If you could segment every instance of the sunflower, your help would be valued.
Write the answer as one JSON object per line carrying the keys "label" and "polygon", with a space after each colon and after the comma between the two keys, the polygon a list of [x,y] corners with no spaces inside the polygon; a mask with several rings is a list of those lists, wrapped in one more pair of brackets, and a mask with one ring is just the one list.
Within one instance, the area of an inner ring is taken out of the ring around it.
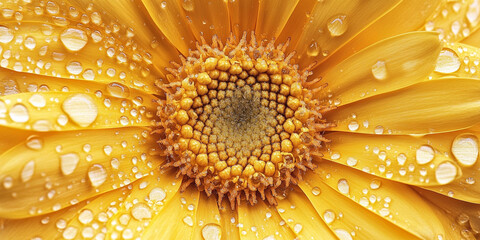
{"label": "sunflower", "polygon": [[302,0],[283,1],[271,0],[196,0],[46,1],[17,0],[0,2],[0,239],[410,239],[475,239],[480,237],[480,189],[476,178],[480,174],[479,147],[480,122],[479,39],[480,3],[476,0],[455,1],[375,0],[362,1]]}

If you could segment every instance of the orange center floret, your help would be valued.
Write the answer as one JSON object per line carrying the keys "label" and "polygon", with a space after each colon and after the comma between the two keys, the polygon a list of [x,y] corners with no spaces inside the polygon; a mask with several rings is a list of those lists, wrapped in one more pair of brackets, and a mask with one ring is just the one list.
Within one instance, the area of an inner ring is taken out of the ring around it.
{"label": "orange center floret", "polygon": [[224,45],[214,37],[211,47],[204,42],[186,59],[182,59],[183,64],[176,69],[171,69],[170,84],[158,84],[165,92],[165,99],[159,100],[158,115],[161,121],[156,132],[161,134],[160,144],[166,153],[167,158],[165,167],[172,166],[178,168],[178,174],[184,177],[184,187],[193,183],[208,195],[217,194],[219,198],[219,206],[223,197],[228,197],[232,207],[239,203],[244,198],[252,204],[256,203],[258,195],[272,204],[276,204],[276,198],[284,197],[291,183],[296,184],[306,170],[314,168],[312,156],[324,140],[320,133],[328,126],[321,117],[321,112],[326,109],[316,100],[311,99],[313,93],[305,87],[313,82],[306,82],[309,70],[299,71],[298,66],[290,63],[293,55],[285,56],[286,45],[274,46],[273,42],[258,45],[253,35],[249,44],[245,36],[237,43],[232,36]]}

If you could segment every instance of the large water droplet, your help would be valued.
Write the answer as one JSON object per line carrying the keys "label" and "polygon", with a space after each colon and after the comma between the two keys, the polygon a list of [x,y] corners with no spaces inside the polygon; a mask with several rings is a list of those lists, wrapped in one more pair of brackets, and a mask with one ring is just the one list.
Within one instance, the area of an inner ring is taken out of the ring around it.
{"label": "large water droplet", "polygon": [[428,163],[434,159],[435,155],[433,148],[427,145],[424,145],[417,149],[416,154],[416,160],[418,164],[424,164]]}
{"label": "large water droplet", "polygon": [[307,55],[313,57],[319,56],[318,55],[320,51],[320,49],[316,41],[312,41],[308,47],[307,50]]}
{"label": "large water droplet", "polygon": [[435,171],[435,176],[438,183],[444,185],[442,184],[447,184],[453,181],[455,178],[457,174],[457,167],[453,164],[450,162],[443,162],[438,165]]}
{"label": "large water droplet", "polygon": [[43,139],[42,139],[38,136],[34,135],[27,137],[26,143],[25,143],[27,147],[33,150],[41,150],[43,147]]}
{"label": "large water droplet", "polygon": [[452,144],[451,150],[456,159],[460,162],[460,164],[467,167],[472,166],[476,163],[479,153],[478,139],[475,135],[471,134],[461,134],[455,138]]}
{"label": "large water droplet", "polygon": [[129,96],[130,94],[129,88],[126,86],[120,83],[114,82],[107,84],[106,89],[107,91],[111,96],[119,98],[125,98]]}
{"label": "large water droplet", "polygon": [[347,18],[347,16],[342,14],[341,14],[333,17],[328,20],[327,27],[332,37],[333,36],[334,37],[339,36],[345,33],[348,27]]}
{"label": "large water droplet", "polygon": [[103,166],[99,164],[95,164],[91,166],[88,171],[88,177],[92,186],[95,187],[97,187],[103,184],[106,180],[107,176],[107,172]]}
{"label": "large water droplet", "polygon": [[16,104],[10,109],[9,114],[9,115],[12,120],[13,121],[19,123],[24,123],[28,121],[29,119],[29,113],[27,108],[22,104]]}
{"label": "large water droplet", "polygon": [[0,26],[0,43],[9,43],[14,37],[13,31],[9,28],[4,26]]}
{"label": "large water droplet", "polygon": [[337,236],[339,239],[340,240],[353,240],[353,239],[350,233],[347,231],[343,229],[335,229],[334,231]]}
{"label": "large water droplet", "polygon": [[312,194],[315,196],[317,196],[321,194],[321,189],[318,187],[313,187],[312,190]]}
{"label": "large water droplet", "polygon": [[65,30],[64,30],[60,36],[60,39],[64,45],[68,50],[74,51],[78,51],[85,47],[88,41],[88,38],[85,32],[82,30],[77,29],[73,28],[69,28]]}
{"label": "large water droplet", "polygon": [[85,94],[76,94],[66,98],[62,105],[62,108],[73,121],[77,124],[82,127],[87,127],[93,123],[97,117],[98,113],[97,107],[91,97]]}
{"label": "large water droplet", "polygon": [[453,50],[446,48],[441,51],[436,64],[435,71],[441,73],[451,73],[455,72],[459,70],[461,64],[460,60],[458,56]]}
{"label": "large water droplet", "polygon": [[83,70],[82,64],[81,63],[76,61],[71,61],[73,62],[69,62],[66,66],[67,71],[71,74],[75,75],[79,75]]}
{"label": "large water droplet", "polygon": [[378,61],[373,65],[371,70],[374,77],[376,79],[381,81],[386,79],[387,77],[387,70],[385,61]]}
{"label": "large water droplet", "polygon": [[131,214],[133,217],[134,218],[138,220],[149,219],[152,217],[151,211],[149,206],[144,203],[138,203],[134,205],[131,210]]}
{"label": "large water droplet", "polygon": [[27,162],[24,166],[21,172],[21,175],[20,175],[22,182],[26,182],[30,180],[33,176],[35,168],[35,163],[32,159],[31,161]]}
{"label": "large water droplet", "polygon": [[46,103],[46,101],[45,99],[42,95],[38,94],[34,94],[29,98],[29,102],[32,106],[40,108],[45,107]]}
{"label": "large water droplet", "polygon": [[221,227],[217,224],[211,223],[207,223],[202,229],[202,237],[206,240],[220,240],[222,235]]}
{"label": "large water droplet", "polygon": [[335,219],[336,217],[334,212],[330,210],[326,210],[323,215],[323,217],[326,223],[328,224],[332,223]]}
{"label": "large water droplet", "polygon": [[68,153],[60,156],[60,162],[61,170],[64,175],[70,175],[76,168],[78,164],[80,158],[78,154],[74,153]]}
{"label": "large water droplet", "polygon": [[349,185],[347,180],[345,179],[340,179],[337,184],[337,187],[340,193],[345,194],[349,194]]}
{"label": "large water droplet", "polygon": [[186,11],[193,11],[194,9],[194,4],[193,0],[183,0],[182,5],[183,9]]}
{"label": "large water droplet", "polygon": [[94,215],[92,211],[88,209],[83,209],[78,216],[78,220],[83,224],[87,224],[91,222],[93,219]]}
{"label": "large water droplet", "polygon": [[166,192],[161,188],[157,187],[152,189],[149,194],[149,198],[150,200],[158,203],[164,200],[166,196]]}

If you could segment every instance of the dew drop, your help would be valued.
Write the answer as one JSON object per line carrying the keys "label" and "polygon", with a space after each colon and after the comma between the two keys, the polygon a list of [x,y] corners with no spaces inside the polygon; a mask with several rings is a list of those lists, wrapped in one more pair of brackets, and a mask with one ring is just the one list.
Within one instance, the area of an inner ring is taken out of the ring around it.
{"label": "dew drop", "polygon": [[88,177],[92,186],[95,187],[97,187],[103,184],[106,180],[107,176],[107,172],[103,166],[99,164],[95,164],[91,166],[88,171]]}
{"label": "dew drop", "polygon": [[349,185],[347,180],[345,179],[340,179],[337,184],[337,187],[340,192],[340,193],[345,194],[349,194]]}
{"label": "dew drop", "polygon": [[150,200],[158,203],[159,202],[163,201],[166,197],[166,192],[161,188],[157,187],[152,189],[149,194],[149,198]]}
{"label": "dew drop", "polygon": [[71,240],[69,239],[74,239],[76,237],[78,230],[77,228],[71,226],[69,227],[68,227],[64,230],[62,235],[64,239]]}
{"label": "dew drop", "polygon": [[83,224],[87,224],[91,222],[92,221],[94,216],[92,211],[88,209],[84,209],[78,216],[78,220]]}
{"label": "dew drop", "polygon": [[479,20],[480,10],[480,4],[477,2],[479,1],[472,1],[470,5],[469,5],[466,13],[466,17],[471,26],[474,27],[478,24]]}
{"label": "dew drop", "polygon": [[374,77],[376,79],[380,81],[384,80],[387,78],[387,74],[388,75],[385,61],[378,61],[373,65],[371,70]]}
{"label": "dew drop", "polygon": [[357,121],[351,121],[348,125],[349,130],[352,131],[357,131],[359,129],[359,125]]}
{"label": "dew drop", "polygon": [[4,26],[0,26],[0,43],[9,43],[14,37],[13,31],[9,28]]}
{"label": "dew drop", "polygon": [[151,211],[149,207],[149,206],[144,203],[137,203],[132,207],[131,212],[132,217],[138,220],[149,219],[152,217]]}
{"label": "dew drop", "polygon": [[452,144],[451,150],[456,159],[460,162],[461,165],[466,167],[473,166],[476,162],[479,154],[478,139],[475,135],[471,134],[461,134],[455,138]]}
{"label": "dew drop", "polygon": [[207,223],[202,229],[202,235],[203,239],[208,240],[220,240],[222,235],[222,231],[220,226],[217,224],[211,223]]}
{"label": "dew drop", "polygon": [[32,159],[31,161],[27,162],[23,168],[21,172],[21,178],[22,182],[26,182],[30,180],[33,176],[35,168],[35,163]]}
{"label": "dew drop", "polygon": [[65,30],[64,30],[60,36],[60,39],[66,48],[71,51],[78,51],[85,47],[88,41],[88,38],[85,32],[82,30],[77,29],[73,28],[69,28]]}
{"label": "dew drop", "polygon": [[182,5],[182,6],[184,10],[189,12],[194,10],[194,4],[193,0],[183,0]]}
{"label": "dew drop", "polygon": [[353,240],[353,239],[350,233],[347,231],[343,229],[335,229],[334,231],[337,236],[339,239],[340,240]]}
{"label": "dew drop", "polygon": [[129,88],[121,83],[113,82],[111,83],[110,83],[106,86],[106,90],[111,96],[119,98],[127,98],[130,94]]}
{"label": "dew drop", "polygon": [[407,157],[404,153],[400,153],[399,155],[398,153],[397,160],[397,161],[400,166],[403,166],[405,163],[407,159]]}
{"label": "dew drop", "polygon": [[73,121],[77,124],[82,127],[87,127],[91,125],[96,119],[98,114],[98,110],[96,105],[91,97],[85,94],[76,94],[66,98],[62,105],[62,108]]}
{"label": "dew drop", "polygon": [[356,166],[358,161],[356,161],[358,160],[352,157],[348,157],[347,160],[347,165],[352,167]]}
{"label": "dew drop", "polygon": [[3,180],[3,187],[6,189],[10,189],[13,185],[13,178],[9,176],[6,176]]}
{"label": "dew drop", "polygon": [[43,147],[43,139],[38,136],[34,135],[28,137],[25,143],[28,148],[34,150],[41,150]]}
{"label": "dew drop", "polygon": [[110,156],[113,150],[113,148],[109,145],[105,145],[103,149],[105,154],[108,156]]}
{"label": "dew drop", "polygon": [[313,187],[312,190],[312,194],[315,196],[317,196],[321,194],[321,189],[318,187]]}
{"label": "dew drop", "polygon": [[193,220],[191,216],[187,216],[183,218],[183,222],[187,225],[191,227],[193,226]]}
{"label": "dew drop", "polygon": [[377,179],[374,179],[370,184],[370,188],[374,190],[379,188],[381,185],[381,181]]}
{"label": "dew drop", "polygon": [[79,156],[77,153],[68,153],[60,156],[60,162],[61,170],[64,175],[69,175],[73,173],[77,166],[79,162],[80,157]]}
{"label": "dew drop", "polygon": [[24,41],[24,45],[27,49],[32,50],[36,47],[36,42],[34,38],[32,37],[26,37]]}
{"label": "dew drop", "polygon": [[16,104],[10,109],[9,114],[9,115],[12,120],[13,121],[19,123],[24,123],[28,121],[29,119],[29,113],[27,108],[22,104]]}
{"label": "dew drop", "polygon": [[332,37],[334,37],[339,36],[345,33],[348,27],[347,18],[346,20],[347,16],[342,14],[341,15],[337,15],[329,19],[327,24],[327,28],[329,31]]}
{"label": "dew drop", "polygon": [[318,45],[316,41],[312,41],[308,47],[307,50],[307,55],[313,57],[317,57],[320,52],[320,47],[319,49]]}
{"label": "dew drop", "polygon": [[453,50],[446,48],[441,51],[436,64],[435,71],[441,73],[451,73],[455,72],[459,70],[461,64],[460,60],[458,56]]}
{"label": "dew drop", "polygon": [[32,106],[36,107],[41,108],[46,106],[46,101],[44,97],[42,95],[38,94],[34,94],[29,98],[29,102]]}
{"label": "dew drop", "polygon": [[74,75],[78,75],[82,72],[83,68],[81,63],[76,61],[71,61],[73,62],[69,62],[66,66],[66,68],[69,73]]}
{"label": "dew drop", "polygon": [[453,181],[457,175],[457,167],[453,164],[452,163],[447,161],[447,162],[440,163],[437,167],[435,171],[435,176],[438,183],[444,185],[442,184],[447,184]]}
{"label": "dew drop", "polygon": [[435,152],[434,152],[433,148],[427,145],[424,145],[417,149],[416,154],[416,160],[418,164],[426,164],[433,160],[435,156]]}
{"label": "dew drop", "polygon": [[330,210],[326,210],[323,215],[323,217],[326,223],[328,224],[332,223],[335,219],[336,217],[334,212]]}

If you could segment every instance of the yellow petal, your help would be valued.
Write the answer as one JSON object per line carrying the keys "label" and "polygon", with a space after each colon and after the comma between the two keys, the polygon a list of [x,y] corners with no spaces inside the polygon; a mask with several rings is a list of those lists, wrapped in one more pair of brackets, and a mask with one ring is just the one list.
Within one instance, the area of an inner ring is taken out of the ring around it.
{"label": "yellow petal", "polygon": [[240,1],[228,1],[228,7],[230,18],[230,23],[232,28],[232,32],[234,33],[237,38],[241,38],[244,31],[245,32],[250,32],[255,30],[255,26],[257,21],[259,2],[258,0],[244,0]]}
{"label": "yellow petal", "polygon": [[[356,36],[339,49],[336,53],[332,54],[327,61],[318,66],[317,71],[322,72],[338,64],[350,56],[370,45],[380,40],[404,33],[421,29],[425,23],[425,19],[430,16],[442,1],[440,0],[428,0],[424,1],[410,0],[404,0],[383,16],[379,18]],[[408,22],[404,20],[408,18]]]}
{"label": "yellow petal", "polygon": [[220,210],[221,218],[222,236],[228,237],[228,239],[236,240],[240,240],[240,238],[239,227],[237,226],[238,222],[238,218],[237,209],[233,210],[230,208],[229,204],[225,201],[222,202],[222,207]]}
{"label": "yellow petal", "polygon": [[457,77],[472,78],[479,78],[478,72],[480,71],[479,65],[480,61],[480,56],[479,58],[480,51],[478,48],[470,46],[465,44],[457,43],[445,43],[443,48],[441,51],[437,61],[434,73],[432,74],[432,78],[452,77],[453,76]]}
{"label": "yellow petal", "polygon": [[43,134],[37,137],[33,137],[4,153],[0,157],[0,177],[2,184],[0,188],[0,216],[6,218],[20,218],[37,215],[59,210],[104,192],[121,187],[148,174],[160,164],[163,160],[152,158],[149,153],[155,145],[155,139],[147,138],[148,130],[141,128],[116,129],[87,131],[77,131]]}
{"label": "yellow petal", "polygon": [[451,42],[457,42],[463,39],[479,28],[480,16],[480,3],[476,0],[467,0],[463,1],[459,1],[455,2],[451,1],[443,1],[440,7],[437,8],[435,13],[425,22],[425,29],[429,31],[436,31],[441,33],[440,38],[443,40]]}
{"label": "yellow petal", "polygon": [[238,221],[240,234],[240,238],[245,240],[248,239],[264,239],[268,237],[273,238],[271,237],[282,239],[293,239],[295,235],[278,213],[274,207],[268,205],[261,200],[253,206],[247,203],[240,204],[238,207]]}
{"label": "yellow petal", "polygon": [[[431,140],[434,136],[415,137],[411,136],[379,136],[363,134],[356,134],[339,132],[335,132],[326,135],[325,137],[331,140],[326,146],[325,158],[335,162],[361,170],[380,177],[390,179],[408,184],[420,186],[428,186],[443,185],[459,179],[462,175],[462,170],[452,154],[444,154],[450,150],[448,145],[446,149],[444,144],[437,144]],[[451,164],[453,171],[441,174],[443,164]],[[449,143],[453,140],[448,139]]]}
{"label": "yellow petal", "polygon": [[300,189],[296,188],[288,193],[287,197],[283,200],[279,200],[277,208],[278,212],[294,233],[301,239],[315,239],[322,235],[322,239],[336,239],[336,235],[332,232],[322,219],[316,212],[314,207],[310,204],[310,200],[304,195]]}
{"label": "yellow petal", "polygon": [[477,47],[480,47],[480,31],[474,31],[467,37],[460,42],[466,44],[479,48]]}
{"label": "yellow petal", "polygon": [[28,131],[23,131],[6,127],[0,126],[0,153],[3,153],[20,143],[25,141],[28,137],[32,135],[32,132]]}
{"label": "yellow petal", "polygon": [[357,53],[351,57],[337,65],[328,69],[324,73],[316,71],[315,75],[322,76],[322,80],[319,84],[327,84],[326,90],[320,92],[318,97],[323,98],[329,97],[330,101],[333,101],[335,105],[343,105],[369,97],[388,92],[426,80],[427,76],[432,72],[435,66],[436,60],[441,47],[437,34],[429,32],[414,32],[393,37],[377,43]]}
{"label": "yellow petal", "polygon": [[192,31],[198,40],[201,34],[209,43],[213,35],[217,35],[220,39],[225,40],[230,34],[230,21],[228,13],[228,2],[221,0],[214,0],[206,2],[201,0],[190,0],[186,1],[182,1],[183,10],[185,10],[185,13],[188,17],[192,25]]}
{"label": "yellow petal", "polygon": [[[128,29],[110,18],[104,18],[101,12],[88,12],[84,9],[76,8],[69,4],[31,2],[27,3],[10,4],[13,11],[21,12],[21,20],[17,20],[13,17],[2,22],[1,30],[3,35],[3,58],[0,63],[0,67],[22,72],[29,72],[43,75],[106,82],[121,82],[129,87],[141,89],[147,92],[153,93],[157,91],[154,85],[156,78],[162,75],[155,67],[152,68],[153,59],[149,49],[145,49],[128,33]],[[20,44],[12,38],[21,39]],[[142,44],[149,46],[149,42]]]}
{"label": "yellow petal", "polygon": [[305,25],[310,19],[310,12],[313,7],[320,1],[314,0],[303,0],[299,1],[284,27],[281,33],[275,41],[280,44],[286,42],[288,39],[290,42],[290,47],[287,49],[290,51],[294,51],[294,48],[291,46],[295,46],[298,40],[298,36],[302,33],[303,29],[301,26]]}
{"label": "yellow petal", "polygon": [[300,0],[296,0],[286,1],[282,2],[274,0],[260,0],[259,3],[259,7],[255,31],[257,35],[263,38],[270,39],[278,37],[284,27],[299,1]]}
{"label": "yellow petal", "polygon": [[194,45],[195,37],[187,26],[188,26],[186,17],[181,5],[180,1],[172,0],[159,1],[147,0],[141,0],[142,3],[145,9],[146,14],[148,14],[155,24],[167,38],[184,56],[188,56],[188,49]]}
{"label": "yellow petal", "polygon": [[209,197],[205,194],[201,192],[199,202],[194,211],[196,211],[196,216],[195,231],[193,239],[205,239],[210,240],[219,239],[227,237],[231,239],[227,232],[223,232],[221,225],[222,223],[219,210],[217,204],[216,196],[213,195]]}
{"label": "yellow petal", "polygon": [[[393,92],[383,94],[342,106],[326,114],[324,118],[337,124],[332,130],[345,131],[354,131],[362,133],[389,134],[420,134],[446,132],[470,127],[480,121],[480,108],[479,102],[480,80],[450,78],[419,83]],[[357,122],[359,126],[351,128],[351,121]]]}
{"label": "yellow petal", "polygon": [[[326,56],[330,55],[360,32],[375,20],[383,15],[401,1],[395,0],[382,1],[374,0],[362,2],[353,0],[347,1],[326,1],[316,4],[312,10],[310,15],[312,20],[307,23],[303,28],[303,32],[300,37],[295,48],[298,54],[297,57],[302,66],[306,66],[315,61],[319,63],[326,59]],[[310,46],[315,43],[319,50],[313,52]]]}
{"label": "yellow petal", "polygon": [[[306,184],[300,185],[311,201],[317,211],[333,229],[343,228],[348,232],[354,231],[356,236],[363,239],[373,238],[388,239],[394,237],[400,239],[414,239],[415,237],[423,239],[434,239],[439,235],[445,235],[443,227],[431,207],[409,187],[402,184],[379,179],[375,177],[350,168],[329,162],[321,162],[313,173],[308,173],[305,177]],[[314,190],[315,186],[319,189]]]}
{"label": "yellow petal", "polygon": [[24,93],[0,97],[0,111],[4,111],[0,119],[0,125],[9,126],[7,127],[39,131],[43,132],[48,131],[71,130],[86,128],[95,129],[110,128],[132,126],[150,126],[156,110],[151,101],[152,97],[147,97],[147,103],[152,107],[146,108],[140,105],[145,101],[141,97],[133,100],[129,100],[109,97],[104,95],[100,92],[95,93],[63,92],[42,92],[40,93]]}
{"label": "yellow petal", "polygon": [[191,239],[194,233],[194,226],[196,223],[196,214],[195,209],[198,209],[199,194],[200,192],[194,187],[189,187],[183,192],[178,192],[164,208],[158,214],[154,215],[149,227],[144,230],[143,237],[145,239],[155,239],[161,236],[165,239]]}

